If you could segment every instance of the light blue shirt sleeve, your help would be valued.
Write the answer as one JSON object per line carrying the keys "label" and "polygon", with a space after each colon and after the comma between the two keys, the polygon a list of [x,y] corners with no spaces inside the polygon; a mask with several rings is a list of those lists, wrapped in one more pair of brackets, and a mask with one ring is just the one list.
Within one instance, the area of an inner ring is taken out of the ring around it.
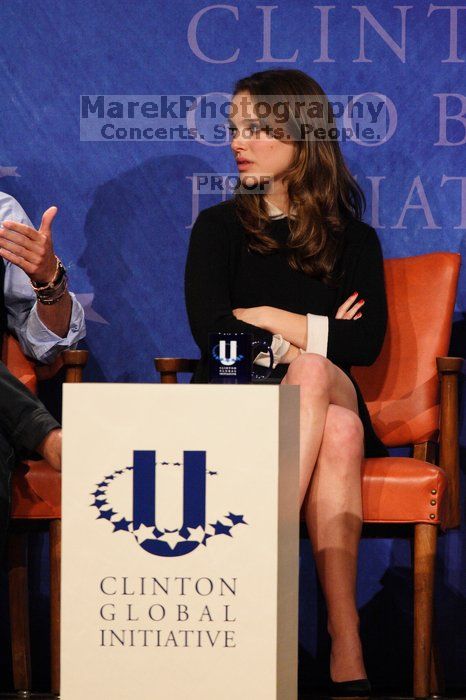
{"label": "light blue shirt sleeve", "polygon": [[[79,340],[85,337],[86,332],[83,308],[73,293],[69,292],[73,303],[68,333],[65,337],[61,337],[52,332],[41,320],[38,316],[36,295],[25,272],[11,263],[0,259],[0,264],[5,264],[4,294],[8,328],[12,334],[16,336],[22,348],[26,355],[43,363],[51,363],[61,351],[74,348]],[[5,220],[12,220],[29,226],[33,225],[20,205],[12,196],[0,192],[0,224]]]}

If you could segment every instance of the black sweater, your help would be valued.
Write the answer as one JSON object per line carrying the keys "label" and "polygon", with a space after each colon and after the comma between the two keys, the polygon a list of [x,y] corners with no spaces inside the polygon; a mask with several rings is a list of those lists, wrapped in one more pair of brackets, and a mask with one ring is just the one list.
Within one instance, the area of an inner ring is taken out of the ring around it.
{"label": "black sweater", "polygon": [[[381,246],[375,229],[362,221],[354,220],[347,225],[344,234],[344,242],[337,267],[344,272],[338,288],[332,288],[324,283],[290,267],[284,249],[265,255],[246,251],[246,233],[236,215],[234,200],[228,200],[200,212],[192,229],[185,271],[185,289],[188,318],[193,336],[201,352],[201,358],[192,382],[208,382],[208,357],[207,348],[209,332],[249,332],[257,339],[263,339],[271,343],[274,334],[234,318],[232,309],[267,305],[300,314],[312,313],[329,316],[329,328],[327,358],[347,372],[357,389],[359,409],[366,430],[366,456],[388,454],[373,432],[369,417],[359,389],[349,370],[352,365],[370,365],[375,361],[382,347],[386,328],[387,311]],[[361,318],[355,321],[335,318],[336,310],[355,290],[359,293],[358,299],[365,299]],[[289,232],[289,222],[286,218],[271,220],[269,233],[284,244]],[[273,376],[285,376],[288,366],[280,363],[273,372]]]}

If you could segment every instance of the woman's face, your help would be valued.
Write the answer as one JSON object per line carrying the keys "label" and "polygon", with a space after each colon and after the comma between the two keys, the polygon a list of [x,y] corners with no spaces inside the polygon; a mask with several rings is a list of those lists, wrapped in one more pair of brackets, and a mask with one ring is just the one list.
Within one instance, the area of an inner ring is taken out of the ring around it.
{"label": "woman's face", "polygon": [[[281,179],[288,171],[293,160],[296,146],[292,141],[280,140],[274,137],[265,130],[261,130],[261,123],[255,114],[250,94],[246,92],[241,92],[233,96],[230,123],[230,131],[231,147],[238,166],[241,182],[249,175],[263,174],[273,176],[274,188],[279,187]],[[241,160],[247,161],[243,166]]]}

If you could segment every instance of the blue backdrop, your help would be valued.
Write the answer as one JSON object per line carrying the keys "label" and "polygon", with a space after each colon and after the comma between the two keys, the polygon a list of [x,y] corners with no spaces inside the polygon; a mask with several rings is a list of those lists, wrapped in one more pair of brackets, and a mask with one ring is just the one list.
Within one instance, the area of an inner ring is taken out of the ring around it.
{"label": "blue backdrop", "polygon": [[[389,98],[391,136],[372,148],[353,141],[341,146],[349,167],[365,191],[369,205],[364,218],[377,229],[387,258],[441,250],[465,252],[466,213],[465,130],[466,99],[464,82],[466,11],[450,9],[461,4],[451,1],[446,9],[422,1],[403,6],[380,0],[356,6],[341,0],[316,7],[304,0],[278,0],[268,5],[242,0],[210,5],[205,0],[136,0],[131,3],[94,0],[3,0],[0,11],[2,69],[0,75],[2,102],[0,138],[0,189],[14,195],[37,225],[44,209],[55,203],[60,209],[54,228],[55,246],[70,272],[72,286],[86,308],[90,362],[87,380],[154,382],[153,356],[197,356],[184,309],[183,271],[190,230],[197,211],[220,201],[220,196],[192,197],[192,175],[198,172],[237,172],[229,145],[213,147],[196,141],[96,142],[80,140],[80,95],[140,95],[230,93],[235,80],[256,71],[276,67],[300,68],[315,78],[329,95],[378,93]],[[409,548],[402,541],[363,541],[358,592],[369,673],[376,683],[402,682],[408,689],[410,669],[411,594]],[[449,687],[464,686],[465,616],[464,581],[461,577],[465,540],[461,532],[451,532],[440,541],[437,584],[439,633]],[[326,642],[308,542],[302,541],[301,621],[302,671],[311,685],[321,678],[326,665]],[[40,537],[33,552],[36,614],[34,625],[36,685],[46,685],[45,655],[47,589],[45,540]],[[464,356],[466,279],[460,280],[451,353]],[[1,630],[0,688],[10,686],[7,628]],[[466,429],[462,421],[462,446],[466,444]]]}

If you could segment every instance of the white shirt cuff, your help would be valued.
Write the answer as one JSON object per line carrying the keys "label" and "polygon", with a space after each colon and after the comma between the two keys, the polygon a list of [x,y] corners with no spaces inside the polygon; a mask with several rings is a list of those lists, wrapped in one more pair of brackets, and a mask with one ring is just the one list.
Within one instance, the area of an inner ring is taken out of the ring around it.
{"label": "white shirt cuff", "polygon": [[[290,347],[290,343],[279,334],[274,334],[271,346],[274,358],[273,367],[274,369],[279,362],[287,353]],[[261,352],[255,357],[254,363],[262,366],[269,367],[270,365],[270,357],[268,352]]]}
{"label": "white shirt cuff", "polygon": [[328,316],[319,315],[308,313],[307,316],[307,342],[305,350],[300,349],[301,353],[305,352],[318,354],[327,357],[329,324],[328,321]]}
{"label": "white shirt cuff", "polygon": [[70,322],[68,332],[65,337],[58,336],[43,323],[38,314],[37,301],[34,304],[27,319],[24,333],[18,334],[20,342],[28,355],[43,363],[50,363],[58,353],[64,350],[72,348],[85,336],[85,329],[84,312],[74,293],[70,292],[72,303]]}

